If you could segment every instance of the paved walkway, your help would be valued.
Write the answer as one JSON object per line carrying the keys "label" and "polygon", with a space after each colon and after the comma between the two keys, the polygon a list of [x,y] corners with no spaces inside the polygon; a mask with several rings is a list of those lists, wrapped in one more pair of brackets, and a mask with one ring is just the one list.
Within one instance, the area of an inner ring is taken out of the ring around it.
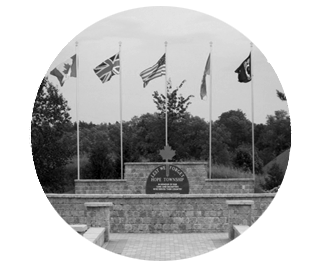
{"label": "paved walkway", "polygon": [[228,233],[203,233],[181,234],[121,234],[111,233],[109,242],[106,244],[105,248],[110,251],[119,254],[129,257],[138,259],[160,261],[184,259],[200,255],[211,251],[222,246],[230,241],[228,238]]}

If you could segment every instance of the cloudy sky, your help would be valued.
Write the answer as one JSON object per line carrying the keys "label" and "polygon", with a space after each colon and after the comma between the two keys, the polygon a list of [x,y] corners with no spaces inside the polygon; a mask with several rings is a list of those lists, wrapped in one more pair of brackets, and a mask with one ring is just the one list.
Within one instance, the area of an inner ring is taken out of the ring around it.
{"label": "cloudy sky", "polygon": [[[59,87],[60,91],[68,102],[71,112],[72,120],[76,121],[76,84],[78,88],[78,100],[79,120],[96,123],[119,121],[119,76],[113,76],[111,80],[103,84],[93,71],[96,66],[119,51],[119,41],[122,42],[121,53],[123,120],[128,120],[135,116],[139,116],[148,112],[156,112],[156,107],[152,100],[152,95],[155,90],[165,94],[165,78],[161,77],[150,82],[145,89],[139,75],[141,71],[155,64],[165,51],[164,41],[168,41],[167,52],[167,72],[172,81],[173,86],[179,85],[183,79],[187,80],[180,92],[183,96],[194,95],[189,110],[192,114],[209,120],[209,102],[200,100],[200,87],[205,65],[210,49],[210,42],[213,42],[212,53],[212,119],[216,120],[224,111],[241,109],[251,120],[251,83],[239,83],[235,70],[250,53],[250,40],[231,26],[208,15],[185,9],[168,7],[149,7],[127,11],[108,17],[89,27],[75,37],[70,37],[70,43],[66,45],[48,69],[48,73],[59,64],[70,57],[76,52],[75,41],[80,42],[77,50],[80,66],[77,85],[74,77],[65,82],[64,86],[60,87],[56,78],[49,74],[49,80]],[[253,47],[254,99],[254,123],[265,123],[267,115],[272,115],[277,110],[288,110],[287,103],[279,100],[276,95],[276,89],[284,91],[275,72],[255,43]],[[209,88],[209,77],[207,77],[207,85]]]}

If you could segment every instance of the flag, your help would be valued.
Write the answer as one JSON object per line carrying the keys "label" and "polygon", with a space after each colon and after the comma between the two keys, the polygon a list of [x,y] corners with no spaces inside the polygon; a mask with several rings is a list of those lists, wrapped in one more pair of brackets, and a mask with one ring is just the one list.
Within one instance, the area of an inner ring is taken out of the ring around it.
{"label": "flag", "polygon": [[206,64],[202,80],[200,92],[201,99],[203,100],[206,95],[207,95],[206,86],[206,75],[210,75],[210,54],[209,54]]}
{"label": "flag", "polygon": [[140,73],[140,75],[143,81],[144,82],[143,87],[146,87],[149,82],[150,81],[163,75],[165,75],[166,70],[165,65],[165,53],[159,60],[156,64],[149,68],[148,68]]}
{"label": "flag", "polygon": [[77,77],[76,62],[76,54],[64,62],[59,65],[50,72],[50,74],[56,77],[60,83],[61,86],[63,86],[66,80],[70,77]]}
{"label": "flag", "polygon": [[251,81],[251,54],[249,54],[249,55],[243,62],[235,71],[235,73],[238,73],[238,81],[242,83],[246,83],[250,81]]}
{"label": "flag", "polygon": [[120,71],[120,60],[119,53],[116,54],[103,62],[95,68],[94,67],[94,71],[103,83],[110,80],[111,79],[113,75],[119,75]]}

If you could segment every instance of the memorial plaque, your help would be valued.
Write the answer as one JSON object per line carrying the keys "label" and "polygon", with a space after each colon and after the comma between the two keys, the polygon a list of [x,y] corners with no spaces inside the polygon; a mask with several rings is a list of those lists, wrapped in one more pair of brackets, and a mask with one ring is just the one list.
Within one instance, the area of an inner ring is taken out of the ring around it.
{"label": "memorial plaque", "polygon": [[[176,166],[172,165],[166,165],[166,164],[158,167],[152,171],[148,177],[146,185],[146,194],[174,193],[181,194],[189,194],[189,183],[187,178],[185,174],[181,169]],[[166,168],[170,169],[166,172]]]}

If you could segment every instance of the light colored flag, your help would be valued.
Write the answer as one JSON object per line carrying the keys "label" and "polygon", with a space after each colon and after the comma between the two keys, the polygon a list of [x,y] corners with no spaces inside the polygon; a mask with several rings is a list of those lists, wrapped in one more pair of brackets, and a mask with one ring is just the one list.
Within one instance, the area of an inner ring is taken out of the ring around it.
{"label": "light colored flag", "polygon": [[165,53],[159,60],[156,64],[149,68],[148,68],[140,73],[140,75],[144,83],[143,86],[145,88],[150,81],[163,75],[165,75],[166,69],[165,62]]}
{"label": "light colored flag", "polygon": [[56,77],[60,83],[61,86],[63,86],[66,80],[70,77],[77,77],[76,62],[76,54],[64,62],[59,65],[50,72],[50,74]]}
{"label": "light colored flag", "polygon": [[209,54],[206,64],[202,80],[200,91],[200,95],[202,100],[207,96],[206,85],[206,75],[210,75],[210,54]]}
{"label": "light colored flag", "polygon": [[119,75],[120,71],[120,57],[118,52],[117,54],[116,54],[103,62],[95,68],[94,67],[94,71],[101,81],[104,83],[108,81],[112,78],[113,75]]}

